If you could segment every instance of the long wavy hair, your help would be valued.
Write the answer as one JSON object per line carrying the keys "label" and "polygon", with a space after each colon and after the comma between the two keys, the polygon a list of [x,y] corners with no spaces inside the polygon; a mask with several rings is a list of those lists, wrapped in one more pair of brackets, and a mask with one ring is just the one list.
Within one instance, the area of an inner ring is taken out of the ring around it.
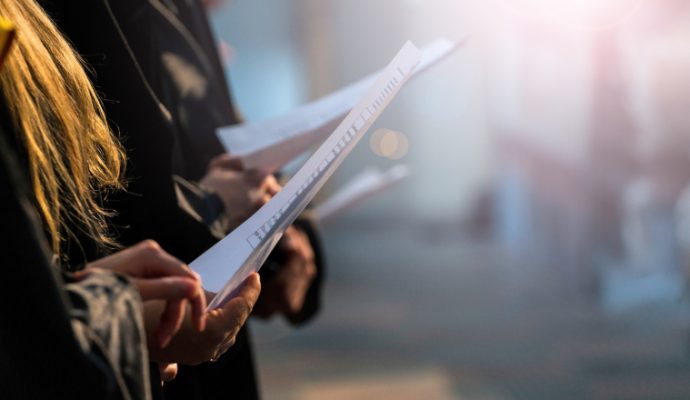
{"label": "long wavy hair", "polygon": [[100,198],[109,190],[122,188],[121,178],[125,164],[125,152],[109,128],[101,102],[87,75],[83,61],[65,39],[40,6],[33,0],[0,0],[0,15],[14,22],[17,28],[15,45],[8,55],[0,74],[0,87],[7,103],[14,125],[27,152],[27,159],[36,205],[41,215],[54,252],[60,257],[62,244],[70,237],[77,238],[77,229],[104,247],[116,247],[116,242],[109,233],[107,221],[110,212],[102,207]]}

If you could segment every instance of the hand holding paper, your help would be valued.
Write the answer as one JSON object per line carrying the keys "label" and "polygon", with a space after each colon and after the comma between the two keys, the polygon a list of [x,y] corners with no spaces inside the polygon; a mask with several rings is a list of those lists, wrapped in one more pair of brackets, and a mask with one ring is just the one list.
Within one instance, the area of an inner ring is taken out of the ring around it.
{"label": "hand holding paper", "polygon": [[217,293],[209,308],[216,308],[232,297],[235,290],[245,277],[259,269],[286,229],[304,209],[396,95],[409,78],[421,59],[421,54],[415,46],[408,42],[373,84],[364,97],[354,108],[337,128],[277,195],[229,235],[189,265],[202,276],[206,289]]}

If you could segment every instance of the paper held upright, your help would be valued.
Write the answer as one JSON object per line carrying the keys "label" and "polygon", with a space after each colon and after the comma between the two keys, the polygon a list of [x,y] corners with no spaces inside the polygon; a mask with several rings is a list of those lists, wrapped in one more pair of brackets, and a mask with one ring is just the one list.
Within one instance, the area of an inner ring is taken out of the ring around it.
{"label": "paper held upright", "polygon": [[[300,106],[286,114],[267,120],[218,128],[216,133],[227,152],[240,158],[245,169],[258,169],[271,174],[309,149],[322,143],[338,125],[346,115],[363,97],[382,72],[378,71],[349,85],[319,99]],[[411,78],[417,77],[446,58],[464,44],[465,40],[455,41],[445,38],[438,38],[423,48],[421,61],[412,74]]]}
{"label": "paper held upright", "polygon": [[280,192],[246,221],[222,240],[189,265],[201,275],[205,289],[218,293],[209,305],[209,309],[217,308],[231,298],[240,284],[253,272],[258,271],[287,228],[299,215],[347,156],[408,80],[421,59],[421,53],[411,42],[407,42],[391,62],[372,84],[364,96],[334,131],[288,182]]}

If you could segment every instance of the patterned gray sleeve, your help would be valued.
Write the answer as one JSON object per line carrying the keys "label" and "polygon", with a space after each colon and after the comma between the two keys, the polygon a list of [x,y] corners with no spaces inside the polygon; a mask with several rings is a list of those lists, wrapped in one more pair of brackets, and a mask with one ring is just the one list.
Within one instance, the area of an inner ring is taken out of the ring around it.
{"label": "patterned gray sleeve", "polygon": [[108,272],[100,271],[91,274],[82,281],[65,285],[73,307],[71,311],[73,329],[85,353],[91,353],[108,363],[115,375],[117,383],[126,397],[135,400],[150,398],[150,388],[147,350],[145,346],[146,340],[144,329],[141,300],[137,291],[124,277]]}

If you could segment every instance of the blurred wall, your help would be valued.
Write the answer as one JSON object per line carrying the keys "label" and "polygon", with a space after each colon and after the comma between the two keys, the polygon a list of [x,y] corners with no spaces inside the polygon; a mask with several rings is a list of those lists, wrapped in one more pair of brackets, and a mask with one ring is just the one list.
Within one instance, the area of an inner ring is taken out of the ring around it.
{"label": "blurred wall", "polygon": [[224,42],[226,59],[233,93],[241,111],[248,121],[259,120],[280,114],[289,110],[306,99],[309,92],[309,76],[307,72],[308,65],[304,57],[302,36],[297,17],[298,13],[291,0],[278,0],[264,1],[239,0],[227,2],[211,13],[213,25],[219,38]]}
{"label": "blurred wall", "polygon": [[[325,197],[370,164],[386,168],[400,162],[408,163],[414,175],[397,188],[349,213],[349,218],[410,217],[434,221],[460,221],[473,215],[477,200],[492,187],[495,172],[507,168],[505,147],[525,146],[530,151],[522,156],[541,171],[531,178],[541,184],[550,179],[567,188],[542,190],[556,202],[583,202],[575,196],[568,200],[567,189],[577,190],[563,175],[578,175],[589,184],[607,186],[613,190],[602,198],[590,198],[605,216],[623,213],[619,206],[628,181],[638,173],[634,163],[648,163],[652,174],[677,177],[667,197],[675,199],[686,181],[682,174],[663,171],[681,171],[686,158],[688,119],[686,114],[689,52],[685,51],[689,27],[686,1],[611,0],[607,1],[480,0],[235,0],[215,14],[214,21],[219,35],[235,48],[229,69],[236,99],[250,122],[285,112],[296,105],[320,97],[382,67],[408,38],[421,46],[438,36],[469,37],[468,45],[439,66],[409,84],[375,126],[389,128],[405,134],[409,142],[409,152],[402,160],[389,160],[373,154],[365,138],[324,191]],[[671,151],[679,155],[672,164],[659,166]],[[615,221],[609,224],[610,234],[619,229]],[[552,160],[547,166],[538,157]]]}

